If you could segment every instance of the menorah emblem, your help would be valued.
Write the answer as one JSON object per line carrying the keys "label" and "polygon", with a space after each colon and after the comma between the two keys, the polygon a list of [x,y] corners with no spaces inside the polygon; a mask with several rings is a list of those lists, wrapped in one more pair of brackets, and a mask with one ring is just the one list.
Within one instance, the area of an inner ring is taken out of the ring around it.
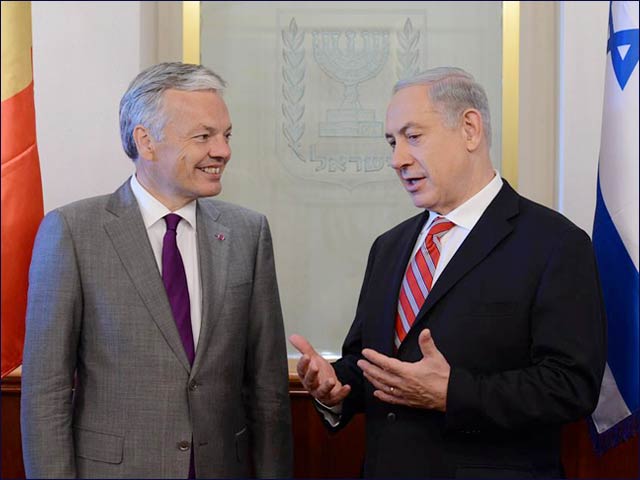
{"label": "menorah emblem", "polygon": [[327,111],[327,122],[319,122],[320,136],[327,137],[378,137],[382,135],[382,123],[375,121],[375,111],[371,109],[362,109],[359,99],[358,85],[378,75],[386,63],[389,55],[389,34],[385,31],[362,30],[358,32],[352,31],[313,31],[313,50],[314,58],[325,74],[344,85],[344,95],[339,109],[331,109]]}

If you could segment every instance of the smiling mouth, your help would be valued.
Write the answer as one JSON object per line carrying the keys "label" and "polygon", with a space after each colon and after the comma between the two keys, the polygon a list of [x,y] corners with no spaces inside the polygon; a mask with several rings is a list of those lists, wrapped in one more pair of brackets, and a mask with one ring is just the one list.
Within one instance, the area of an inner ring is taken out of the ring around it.
{"label": "smiling mouth", "polygon": [[202,171],[209,174],[218,174],[221,172],[221,168],[219,167],[215,167],[211,166],[213,167],[204,167],[198,168]]}

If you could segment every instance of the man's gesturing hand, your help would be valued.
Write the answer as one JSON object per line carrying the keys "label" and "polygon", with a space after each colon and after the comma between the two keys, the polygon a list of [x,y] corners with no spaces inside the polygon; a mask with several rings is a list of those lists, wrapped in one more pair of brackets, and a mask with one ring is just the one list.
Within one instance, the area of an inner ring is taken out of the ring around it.
{"label": "man's gesturing hand", "polygon": [[350,386],[341,384],[337,377],[333,368],[330,363],[317,353],[308,341],[301,335],[294,334],[289,339],[290,342],[302,355],[297,364],[297,373],[301,381],[303,386],[312,396],[323,404],[330,407],[334,406],[342,402],[350,392]]}
{"label": "man's gesturing hand", "polygon": [[388,357],[371,349],[364,349],[362,353],[365,358],[358,361],[358,365],[363,371],[365,377],[375,387],[374,396],[385,402],[413,407],[446,411],[446,407],[449,377],[451,368],[448,362],[436,346],[429,330],[425,329],[420,333],[419,344],[423,357],[420,361],[413,363],[403,362],[395,358]]}

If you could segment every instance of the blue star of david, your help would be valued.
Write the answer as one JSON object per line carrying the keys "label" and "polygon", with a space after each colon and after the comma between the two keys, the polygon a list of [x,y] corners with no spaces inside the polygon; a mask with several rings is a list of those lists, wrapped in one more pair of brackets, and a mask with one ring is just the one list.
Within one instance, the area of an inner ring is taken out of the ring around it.
{"label": "blue star of david", "polygon": [[[631,29],[614,32],[612,13],[612,2],[610,2],[609,23],[609,38],[607,44],[607,53],[611,52],[612,63],[616,78],[623,91],[630,77],[639,61],[639,29]],[[627,53],[623,59],[617,47],[629,45]]]}

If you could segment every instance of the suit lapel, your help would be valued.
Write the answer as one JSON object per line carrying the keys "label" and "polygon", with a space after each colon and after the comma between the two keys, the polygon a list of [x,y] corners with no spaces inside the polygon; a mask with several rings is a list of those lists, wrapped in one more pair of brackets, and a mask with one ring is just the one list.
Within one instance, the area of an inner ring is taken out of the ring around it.
{"label": "suit lapel", "polygon": [[198,201],[197,212],[197,231],[198,253],[202,291],[202,318],[201,329],[194,362],[194,371],[200,365],[214,328],[222,307],[227,284],[227,278],[230,246],[232,239],[232,232],[230,228],[218,222],[220,212],[213,204],[208,202]]}
{"label": "suit lapel", "polygon": [[133,284],[163,336],[178,359],[187,371],[191,369],[178,332],[164,287],[137,202],[127,180],[111,197],[106,207],[115,217],[103,225],[119,257]]}
{"label": "suit lapel", "polygon": [[508,220],[518,213],[518,195],[504,179],[504,184],[499,193],[486,210],[452,258],[436,282],[417,316],[410,333],[421,330],[415,327],[420,323],[424,322],[427,314],[448,291],[468,272],[489,255],[493,249],[514,229]]}

